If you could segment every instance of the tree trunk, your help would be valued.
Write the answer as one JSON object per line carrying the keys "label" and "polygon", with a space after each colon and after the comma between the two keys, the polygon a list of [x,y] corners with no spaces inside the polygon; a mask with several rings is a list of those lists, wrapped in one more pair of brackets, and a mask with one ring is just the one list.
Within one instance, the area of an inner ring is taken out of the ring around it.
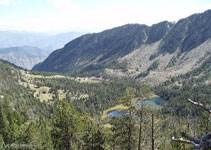
{"label": "tree trunk", "polygon": [[152,140],[151,138],[152,142],[151,140],[152,144],[151,142],[152,146],[151,144],[152,150],[154,150],[154,115],[152,111],[151,118],[152,119],[151,122],[152,122],[151,126],[152,136]]}
{"label": "tree trunk", "polygon": [[65,135],[66,133],[65,142],[65,148],[66,150],[70,150],[70,146],[69,135],[68,128],[65,124]]}
{"label": "tree trunk", "polygon": [[[130,150],[131,144],[131,119],[132,118],[130,118],[129,117],[129,121],[128,134],[128,150]],[[130,110],[129,114],[130,116],[131,117],[131,110]]]}
{"label": "tree trunk", "polygon": [[116,142],[115,141],[112,147],[112,150],[116,150],[115,149]]}
{"label": "tree trunk", "polygon": [[92,133],[92,140],[91,149],[94,150],[94,138],[93,131],[91,131]]}
{"label": "tree trunk", "polygon": [[138,150],[141,150],[141,144],[142,130],[142,126],[143,112],[143,105],[141,108],[140,116],[141,118],[140,119],[139,132],[139,137],[138,146]]}
{"label": "tree trunk", "polygon": [[132,107],[131,109],[132,103],[132,97],[130,97],[129,111],[129,124],[128,131],[129,129],[128,134],[128,150],[132,149],[131,148],[131,133],[132,135],[131,127],[131,123],[132,113],[132,109],[131,111]]}

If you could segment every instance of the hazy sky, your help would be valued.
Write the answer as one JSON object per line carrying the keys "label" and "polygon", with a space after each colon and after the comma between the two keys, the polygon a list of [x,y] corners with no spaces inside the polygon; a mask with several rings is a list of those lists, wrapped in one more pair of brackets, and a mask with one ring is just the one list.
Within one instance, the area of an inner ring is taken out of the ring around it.
{"label": "hazy sky", "polygon": [[92,32],[96,32],[111,28],[117,26],[123,25],[129,23],[135,23],[151,25],[165,20],[172,21],[177,21],[182,18],[186,17],[194,13],[199,13],[209,9],[211,9],[211,0],[0,0],[0,30],[11,29],[16,30],[39,31],[73,31]]}

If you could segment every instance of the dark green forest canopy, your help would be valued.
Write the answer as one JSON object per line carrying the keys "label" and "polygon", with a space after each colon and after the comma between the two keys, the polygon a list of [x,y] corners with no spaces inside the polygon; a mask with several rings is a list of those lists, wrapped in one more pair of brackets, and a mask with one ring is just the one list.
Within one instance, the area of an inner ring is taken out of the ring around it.
{"label": "dark green forest canopy", "polygon": [[[180,150],[190,149],[191,145],[187,145],[173,142],[172,138],[179,139],[188,135],[197,138],[202,135],[210,135],[211,127],[211,117],[209,112],[187,102],[188,98],[211,109],[211,57],[210,49],[211,9],[202,13],[179,20],[176,24],[165,21],[151,26],[135,24],[129,24],[94,34],[87,34],[71,41],[62,48],[55,51],[43,62],[34,66],[33,70],[42,71],[53,71],[51,72],[38,72],[25,70],[0,59],[0,149],[59,150],[153,150]],[[165,105],[155,107],[144,103],[152,97],[165,99]],[[120,112],[121,116],[111,116],[107,114],[115,110]],[[142,105],[136,106],[137,100]]]}
{"label": "dark green forest canopy", "polygon": [[[150,88],[150,90],[167,101],[164,106],[157,110],[144,109],[142,114],[148,120],[142,120],[138,122],[132,118],[126,115],[121,118],[107,118],[103,120],[100,119],[102,112],[107,109],[116,105],[121,104],[127,88],[132,88],[139,92],[148,87],[132,79],[120,79],[106,80],[94,83],[85,83],[64,78],[35,78],[32,82],[39,87],[46,86],[50,88],[52,93],[59,90],[70,91],[76,95],[81,93],[89,95],[87,98],[78,98],[66,97],[66,100],[58,100],[56,96],[52,102],[42,102],[37,98],[34,97],[32,90],[23,86],[19,85],[19,80],[22,76],[21,72],[18,67],[13,66],[6,62],[0,61],[0,92],[0,94],[4,97],[0,99],[0,118],[1,122],[0,129],[0,144],[6,144],[11,146],[13,144],[26,144],[33,149],[57,149],[63,145],[65,149],[83,150],[92,147],[95,149],[105,149],[109,150],[115,147],[117,149],[127,149],[128,145],[132,149],[136,149],[138,145],[139,132],[142,133],[141,137],[142,141],[141,144],[144,149],[151,149],[151,134],[152,126],[151,114],[153,111],[154,119],[154,125],[153,129],[156,131],[154,137],[155,141],[155,146],[159,146],[160,149],[182,149],[182,145],[170,142],[171,136],[180,137],[179,131],[188,131],[198,135],[210,131],[209,121],[210,117],[199,109],[190,105],[186,100],[188,98],[210,106],[211,92],[211,85],[203,82],[210,78],[210,73],[209,69],[210,61],[205,62],[201,67],[186,74],[172,79],[159,86]],[[139,115],[142,109],[131,107],[131,113]],[[57,74],[51,73],[44,73],[34,72],[33,75],[43,75],[47,77]],[[205,72],[202,77],[194,78],[202,72]],[[128,136],[135,141],[128,143]],[[178,81],[180,85],[175,84]],[[129,96],[126,100],[130,100]],[[168,131],[169,136],[166,136]],[[140,124],[142,128],[140,131]]]}

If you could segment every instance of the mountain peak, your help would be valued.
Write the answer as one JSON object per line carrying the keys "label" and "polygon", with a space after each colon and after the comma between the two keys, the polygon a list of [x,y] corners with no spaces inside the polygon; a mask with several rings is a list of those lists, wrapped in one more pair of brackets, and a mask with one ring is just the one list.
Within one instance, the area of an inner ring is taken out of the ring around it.
{"label": "mountain peak", "polygon": [[84,35],[66,44],[64,48],[55,51],[42,63],[35,66],[32,70],[67,73],[77,75],[101,76],[106,75],[122,77],[131,77],[142,80],[142,79],[148,83],[153,82],[159,83],[169,78],[169,77],[184,73],[198,66],[203,62],[199,60],[204,60],[208,59],[207,54],[210,50],[211,26],[211,15],[210,10],[200,14],[195,14],[183,19],[179,20],[176,24],[165,21],[150,26],[137,24],[127,24],[123,26],[117,27],[98,33]]}
{"label": "mountain peak", "polygon": [[57,71],[66,72],[66,70],[70,70],[76,68],[82,68],[86,66],[88,62],[95,62],[103,64],[107,61],[115,60],[128,54],[140,47],[144,44],[149,44],[161,40],[167,33],[172,25],[172,24],[167,22],[163,22],[156,25],[150,27],[146,25],[134,24],[129,24],[111,29],[98,33],[91,34],[87,34],[76,39],[66,44],[64,48],[54,52],[41,64],[47,67],[42,67],[39,65],[33,68],[36,70],[43,71],[47,68],[49,68],[48,71]]}
{"label": "mountain peak", "polygon": [[204,13],[194,14],[186,18],[179,20],[174,26],[169,33],[163,40],[163,42],[160,47],[161,51],[166,52],[172,53],[176,51],[177,49],[181,50],[181,52],[189,51],[194,48],[195,48],[207,40],[211,38],[211,10],[207,10],[209,11],[205,11]]}

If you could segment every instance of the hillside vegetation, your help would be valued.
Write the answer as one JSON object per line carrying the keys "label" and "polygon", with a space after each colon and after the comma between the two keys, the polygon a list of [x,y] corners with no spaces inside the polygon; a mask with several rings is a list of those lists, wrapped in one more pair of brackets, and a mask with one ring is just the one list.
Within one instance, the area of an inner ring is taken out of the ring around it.
{"label": "hillside vegetation", "polygon": [[[185,150],[197,147],[202,150],[210,149],[200,144],[209,146],[210,141],[211,121],[210,111],[211,105],[211,58],[210,21],[211,11],[209,10],[203,13],[190,16],[179,21],[175,24],[164,22],[150,26],[133,24],[123,26],[97,33],[84,35],[70,42],[63,48],[55,51],[42,63],[35,66],[32,71],[23,69],[0,59],[0,149],[61,150],[174,150]],[[147,102],[153,97],[157,97],[160,105],[155,106]],[[118,110],[122,115],[115,116],[109,114]],[[192,142],[188,141],[192,137]]]}
{"label": "hillside vegetation", "polygon": [[77,76],[94,76],[108,78],[119,77],[117,78],[128,77],[136,79],[145,84],[152,85],[158,85],[176,76],[184,74],[201,66],[204,61],[208,60],[210,56],[211,38],[211,18],[211,11],[209,10],[200,14],[195,14],[180,20],[175,24],[167,22],[163,22],[150,26],[135,24],[130,24],[118,27],[98,33],[84,35],[68,43],[61,49],[55,51],[43,62],[33,67],[33,70],[42,71],[46,71],[64,73]]}
{"label": "hillside vegetation", "polygon": [[[96,78],[83,78],[66,76],[61,74],[32,72],[21,69],[7,62],[1,60],[0,63],[0,84],[0,111],[1,109],[0,118],[1,122],[0,129],[0,143],[5,149],[5,146],[12,148],[16,147],[21,148],[21,143],[30,149],[68,149],[82,150],[91,148],[104,150],[116,149],[121,150],[129,148],[136,150],[140,142],[142,148],[147,150],[152,148],[151,138],[155,139],[153,145],[161,149],[182,149],[185,147],[177,143],[171,143],[171,137],[180,138],[179,131],[188,131],[191,135],[204,133],[210,130],[209,122],[210,118],[206,114],[194,107],[190,107],[186,101],[187,97],[205,104],[210,105],[211,94],[211,87],[210,83],[204,83],[203,76],[200,76],[202,70],[198,69],[188,73],[184,76],[178,76],[160,86],[151,89],[133,80],[126,79],[118,80],[120,79],[107,80]],[[151,96],[154,93],[163,98],[167,101],[165,105],[159,108],[143,107],[134,107],[133,103],[138,100],[143,100]],[[121,118],[115,117],[107,117],[107,113],[115,110],[124,110]],[[203,62],[206,77],[210,77],[209,72],[210,61]],[[195,74],[200,77],[195,80]],[[145,119],[136,119],[141,116]],[[152,136],[151,132],[153,128],[154,132]],[[127,139],[130,135],[130,140]],[[177,83],[181,84],[179,87]],[[201,84],[195,84],[196,82]]]}

